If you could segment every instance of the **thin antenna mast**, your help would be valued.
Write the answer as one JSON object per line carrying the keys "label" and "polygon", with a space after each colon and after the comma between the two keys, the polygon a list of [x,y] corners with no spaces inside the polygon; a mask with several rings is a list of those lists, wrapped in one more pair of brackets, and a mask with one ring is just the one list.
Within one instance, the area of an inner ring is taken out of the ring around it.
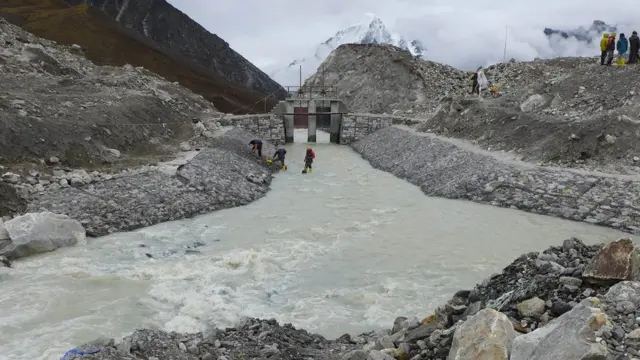
{"label": "thin antenna mast", "polygon": [[507,42],[508,30],[508,28],[506,24],[505,27],[505,41],[504,46],[503,59],[503,63],[507,62],[506,61]]}
{"label": "thin antenna mast", "polygon": [[302,87],[302,77],[301,70],[302,66],[300,64],[299,71],[299,85],[301,89]]}

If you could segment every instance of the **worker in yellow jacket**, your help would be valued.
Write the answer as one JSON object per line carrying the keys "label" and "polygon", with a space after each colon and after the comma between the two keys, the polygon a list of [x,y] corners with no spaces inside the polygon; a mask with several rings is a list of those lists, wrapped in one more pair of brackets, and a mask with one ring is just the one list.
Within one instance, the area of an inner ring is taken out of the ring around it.
{"label": "worker in yellow jacket", "polygon": [[607,51],[609,40],[609,33],[604,33],[602,38],[600,42],[601,54],[601,65],[605,65],[605,60],[607,56]]}

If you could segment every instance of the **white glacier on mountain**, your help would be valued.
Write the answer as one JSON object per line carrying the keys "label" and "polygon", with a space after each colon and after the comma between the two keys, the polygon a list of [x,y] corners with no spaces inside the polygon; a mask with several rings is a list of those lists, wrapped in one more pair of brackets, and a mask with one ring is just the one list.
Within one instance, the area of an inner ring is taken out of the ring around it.
{"label": "white glacier on mountain", "polygon": [[374,13],[366,13],[358,23],[338,32],[324,42],[320,44],[314,49],[310,50],[308,55],[295,60],[288,64],[274,69],[268,72],[271,77],[285,87],[298,85],[300,80],[300,66],[302,66],[302,82],[317,71],[319,66],[334,49],[343,44],[390,44],[401,48],[407,50],[415,56],[423,56],[426,50],[419,40],[414,40],[408,41],[398,34],[390,31],[380,19]]}

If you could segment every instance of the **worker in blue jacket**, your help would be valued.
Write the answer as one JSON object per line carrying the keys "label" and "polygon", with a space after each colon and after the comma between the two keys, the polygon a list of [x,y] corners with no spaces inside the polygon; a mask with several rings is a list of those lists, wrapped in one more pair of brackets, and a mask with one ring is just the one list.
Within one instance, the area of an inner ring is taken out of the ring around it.
{"label": "worker in blue jacket", "polygon": [[287,169],[286,165],[285,164],[285,156],[287,152],[286,149],[282,148],[278,148],[275,152],[273,158],[273,160],[279,161],[281,163],[282,169],[283,171]]}
{"label": "worker in blue jacket", "polygon": [[626,56],[628,51],[629,43],[627,38],[626,38],[624,33],[621,33],[619,38],[616,44],[616,50],[618,51],[618,55],[617,64],[619,65],[623,65],[626,61]]}

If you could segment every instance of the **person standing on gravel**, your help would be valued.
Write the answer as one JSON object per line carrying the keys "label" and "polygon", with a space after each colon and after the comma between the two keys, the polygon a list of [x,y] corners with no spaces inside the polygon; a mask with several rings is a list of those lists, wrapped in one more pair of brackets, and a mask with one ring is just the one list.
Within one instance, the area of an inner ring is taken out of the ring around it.
{"label": "person standing on gravel", "polygon": [[618,56],[617,63],[618,66],[624,65],[626,61],[626,55],[629,48],[629,43],[627,38],[626,38],[624,33],[621,33],[618,42],[617,40],[616,48],[618,52]]}
{"label": "person standing on gravel", "polygon": [[629,55],[629,59],[628,63],[636,63],[638,59],[638,53],[640,50],[640,39],[637,34],[637,31],[632,31],[632,35],[629,39],[630,50]]}
{"label": "person standing on gravel", "polygon": [[478,73],[476,72],[475,71],[471,78],[472,82],[472,89],[471,94],[479,94],[478,81],[477,82],[478,77]]}
{"label": "person standing on gravel", "polygon": [[600,42],[601,54],[601,65],[605,65],[605,60],[607,56],[607,51],[609,40],[609,33],[604,33],[602,38]]}
{"label": "person standing on gravel", "polygon": [[616,47],[616,42],[615,37],[616,39],[616,33],[614,32],[612,33],[611,33],[608,39],[607,50],[607,64],[608,66],[612,65],[613,60]]}
{"label": "person standing on gravel", "polygon": [[254,139],[250,141],[249,144],[252,145],[252,153],[255,152],[257,152],[258,156],[261,157],[262,157],[262,147],[263,143],[261,140],[257,139]]}
{"label": "person standing on gravel", "polygon": [[472,82],[472,94],[478,94],[479,96],[480,89],[478,81],[479,72],[482,68],[483,67],[478,67],[478,69],[474,73],[471,78]]}

